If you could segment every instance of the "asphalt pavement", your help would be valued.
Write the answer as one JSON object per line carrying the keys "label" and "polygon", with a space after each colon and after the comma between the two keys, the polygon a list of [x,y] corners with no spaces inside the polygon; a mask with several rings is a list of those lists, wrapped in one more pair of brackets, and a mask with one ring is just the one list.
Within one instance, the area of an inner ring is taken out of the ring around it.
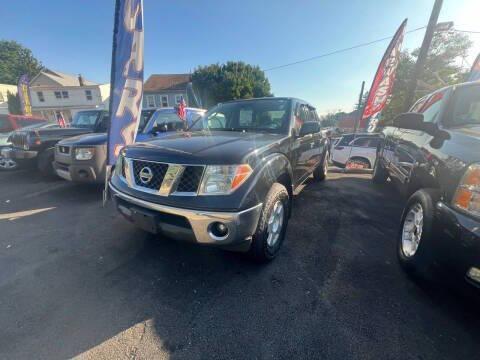
{"label": "asphalt pavement", "polygon": [[370,175],[331,173],[324,183],[310,182],[296,198],[284,246],[277,260],[265,266],[254,265],[241,255],[154,237],[134,228],[117,214],[110,205],[102,208],[101,187],[76,185],[60,180],[46,180],[33,171],[24,170],[11,173],[0,173],[0,359],[60,359],[76,357],[90,359],[114,358],[119,359],[293,359],[476,359],[480,353],[480,317],[475,305],[461,298],[447,286],[429,286],[411,281],[400,269],[396,259],[394,240],[404,199],[388,184],[381,187],[371,184]]}

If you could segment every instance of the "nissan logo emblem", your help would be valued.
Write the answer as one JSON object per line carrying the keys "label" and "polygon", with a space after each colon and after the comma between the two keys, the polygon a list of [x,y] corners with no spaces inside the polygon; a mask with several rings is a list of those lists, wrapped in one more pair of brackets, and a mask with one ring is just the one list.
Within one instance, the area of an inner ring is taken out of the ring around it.
{"label": "nissan logo emblem", "polygon": [[140,181],[144,184],[148,184],[152,179],[153,178],[153,174],[152,170],[148,167],[144,167],[140,170],[139,175]]}

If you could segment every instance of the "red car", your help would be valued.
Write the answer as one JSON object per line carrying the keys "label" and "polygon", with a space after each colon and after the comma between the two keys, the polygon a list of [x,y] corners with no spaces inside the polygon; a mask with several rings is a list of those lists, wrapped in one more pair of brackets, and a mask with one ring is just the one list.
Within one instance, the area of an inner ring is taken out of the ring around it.
{"label": "red car", "polygon": [[44,123],[48,121],[40,117],[29,116],[21,115],[0,114],[0,133],[8,133],[13,131],[17,129],[36,124]]}

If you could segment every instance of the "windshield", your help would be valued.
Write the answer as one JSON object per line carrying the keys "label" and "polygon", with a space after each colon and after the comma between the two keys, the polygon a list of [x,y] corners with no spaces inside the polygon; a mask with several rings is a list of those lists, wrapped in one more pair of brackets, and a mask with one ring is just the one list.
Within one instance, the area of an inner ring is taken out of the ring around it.
{"label": "windshield", "polygon": [[286,133],[289,127],[290,115],[290,101],[286,99],[261,99],[263,100],[240,101],[220,104],[211,109],[205,116],[194,123],[190,130],[199,130],[206,129],[218,131],[235,131],[258,132]]}
{"label": "windshield", "polygon": [[456,91],[450,125],[457,126],[471,124],[480,124],[480,86],[468,86],[460,88]]}
{"label": "windshield", "polygon": [[[185,123],[179,118],[175,109],[169,110],[159,110],[154,113],[147,124],[144,128],[143,133],[145,134],[150,133],[154,130],[161,131],[167,131],[180,130],[185,128]],[[191,124],[200,117],[201,117],[204,111],[187,109],[186,112],[186,118],[187,126]]]}
{"label": "windshield", "polygon": [[82,111],[80,112],[79,112],[75,115],[71,125],[72,127],[81,128],[93,128],[97,122],[97,120],[101,112],[97,111]]}

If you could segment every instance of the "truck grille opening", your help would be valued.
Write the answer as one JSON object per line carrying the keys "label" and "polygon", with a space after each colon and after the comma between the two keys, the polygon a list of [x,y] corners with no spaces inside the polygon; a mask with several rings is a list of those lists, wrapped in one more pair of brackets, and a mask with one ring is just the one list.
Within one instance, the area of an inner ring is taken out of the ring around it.
{"label": "truck grille opening", "polygon": [[58,148],[59,153],[68,155],[69,153],[70,155],[70,147],[61,145],[59,145]]}
{"label": "truck grille opening", "polygon": [[203,174],[204,166],[187,166],[184,171],[177,188],[177,192],[197,192],[199,184],[201,180]]}
{"label": "truck grille opening", "polygon": [[27,143],[27,134],[23,133],[16,133],[14,132],[11,136],[11,142],[14,147],[19,148],[24,148],[24,147]]}
{"label": "truck grille opening", "polygon": [[[169,164],[133,159],[131,161],[135,185],[141,187],[153,190],[159,190],[169,167]],[[197,193],[204,170],[204,166],[194,165],[186,165],[180,179],[179,178],[177,188],[172,189],[172,193]]]}

